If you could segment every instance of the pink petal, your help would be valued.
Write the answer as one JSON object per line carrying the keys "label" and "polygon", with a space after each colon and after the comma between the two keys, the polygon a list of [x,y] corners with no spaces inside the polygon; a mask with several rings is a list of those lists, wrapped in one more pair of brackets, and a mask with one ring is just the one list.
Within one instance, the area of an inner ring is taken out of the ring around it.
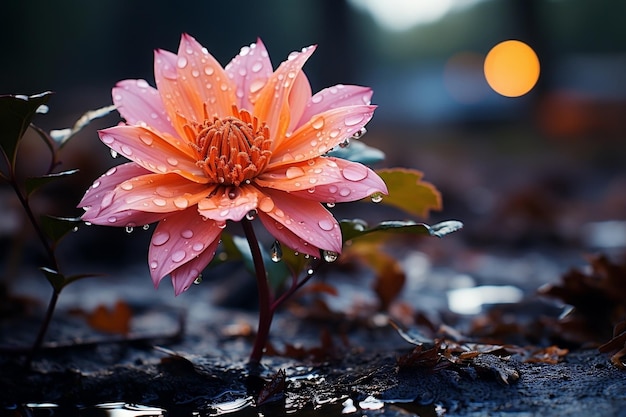
{"label": "pink petal", "polygon": [[172,173],[168,174],[149,174],[133,178],[123,182],[116,187],[107,208],[111,214],[125,210],[135,210],[156,213],[165,213],[181,211],[195,205],[211,193],[215,186],[195,183],[187,180],[179,175]]}
{"label": "pink petal", "polygon": [[286,132],[290,121],[290,114],[288,102],[289,95],[295,80],[306,61],[314,51],[315,47],[311,46],[298,53],[293,53],[288,60],[284,61],[269,79],[261,91],[254,105],[254,110],[253,114],[262,121],[266,122],[271,134],[276,140],[275,146],[279,146],[281,139]]}
{"label": "pink petal", "polygon": [[310,245],[303,239],[280,223],[264,213],[259,213],[259,218],[266,230],[280,242],[286,246],[297,252],[315,257],[320,257],[320,249]]}
{"label": "pink petal", "polygon": [[366,105],[360,105],[333,109],[317,115],[296,130],[291,136],[287,138],[275,148],[268,166],[271,169],[284,165],[289,165],[295,162],[303,161],[317,157],[326,153],[339,144],[356,133],[371,119],[376,106]]}
{"label": "pink petal", "polygon": [[172,273],[175,278],[174,286],[177,295],[186,289],[213,257],[222,229],[212,220],[203,220],[194,207],[162,219],[154,231],[149,249],[148,259],[151,277],[156,288],[166,275]]}
{"label": "pink petal", "polygon": [[81,218],[85,222],[99,225],[119,227],[135,227],[150,224],[161,220],[166,215],[163,213],[152,213],[135,210],[121,210],[114,212],[108,209],[105,209],[98,212],[94,209],[89,208],[86,211]]}
{"label": "pink petal", "polygon": [[268,170],[254,180],[257,185],[289,192],[300,197],[320,202],[332,203],[354,201],[367,197],[375,193],[387,194],[387,189],[385,183],[374,171],[362,164],[332,157],[319,157],[300,163],[279,167],[273,170]]}
{"label": "pink petal", "polygon": [[258,201],[258,193],[257,189],[251,186],[243,185],[239,187],[232,187],[224,186],[217,189],[218,192],[199,201],[198,206],[198,212],[203,216],[222,223],[228,220],[239,221],[250,211],[256,209]]}
{"label": "pink petal", "polygon": [[236,88],[237,105],[239,109],[245,109],[251,112],[253,108],[254,99],[264,85],[273,73],[273,68],[269,56],[265,47],[261,40],[257,38],[257,42],[242,48],[239,54],[232,59],[225,69],[229,77],[237,87]]}
{"label": "pink petal", "polygon": [[296,78],[294,85],[289,95],[290,123],[287,132],[292,132],[302,123],[299,123],[301,116],[310,102],[312,92],[309,81],[304,72],[300,72]]}
{"label": "pink petal", "polygon": [[144,123],[161,132],[166,132],[175,136],[177,135],[169,119],[162,102],[158,90],[152,87],[144,80],[125,80],[119,82],[112,90],[113,103],[116,105],[118,111],[128,124],[136,125]]}
{"label": "pink petal", "polygon": [[331,109],[342,107],[358,105],[370,105],[373,91],[369,87],[365,87],[350,85],[336,85],[336,86],[325,88],[317,93],[310,99],[304,112],[297,123],[297,127],[307,122],[314,116]]}
{"label": "pink petal", "polygon": [[[283,232],[284,228],[304,240],[301,245],[292,248],[301,252],[314,254],[316,249],[305,249],[309,247],[341,252],[342,246],[341,232],[337,222],[330,212],[323,207],[320,203],[300,198],[285,192],[269,189],[263,189],[262,193],[266,195],[259,202],[258,211],[261,219],[268,229],[278,240],[290,245],[295,245],[292,234]],[[269,218],[283,226],[283,228],[272,223]]]}
{"label": "pink petal", "polygon": [[112,192],[121,183],[132,178],[143,175],[150,174],[150,171],[133,162],[129,162],[112,168],[95,180],[91,187],[87,191],[77,206],[80,208],[86,208],[91,207],[99,209],[103,199],[107,194]]}
{"label": "pink petal", "polygon": [[142,127],[121,125],[98,131],[102,142],[123,156],[133,161],[154,173],[175,173],[193,182],[204,183],[208,181],[203,170],[199,167],[190,147],[179,141],[178,146],[173,145],[161,135]]}

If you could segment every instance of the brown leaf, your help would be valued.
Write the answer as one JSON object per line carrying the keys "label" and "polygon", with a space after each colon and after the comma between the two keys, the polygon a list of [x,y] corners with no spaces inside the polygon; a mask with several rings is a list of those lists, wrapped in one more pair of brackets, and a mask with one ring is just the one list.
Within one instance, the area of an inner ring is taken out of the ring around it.
{"label": "brown leaf", "polygon": [[121,300],[117,302],[111,311],[105,305],[100,305],[92,312],[87,315],[87,323],[93,328],[99,331],[118,334],[127,335],[130,331],[132,315],[132,311],[129,305]]}
{"label": "brown leaf", "polygon": [[281,369],[275,374],[274,374],[270,381],[266,382],[261,389],[257,397],[257,401],[256,402],[257,406],[261,406],[265,404],[283,399],[285,394],[286,380],[286,375],[285,370]]}

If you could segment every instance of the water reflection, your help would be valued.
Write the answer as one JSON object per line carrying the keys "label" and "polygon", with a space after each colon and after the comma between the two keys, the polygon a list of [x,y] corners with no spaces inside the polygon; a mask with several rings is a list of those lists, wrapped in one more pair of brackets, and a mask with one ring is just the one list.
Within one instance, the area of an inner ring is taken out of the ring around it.
{"label": "water reflection", "polygon": [[166,410],[160,408],[134,404],[129,404],[122,402],[112,402],[110,403],[105,403],[83,408],[79,412],[79,416],[84,417],[158,417],[167,415]]}

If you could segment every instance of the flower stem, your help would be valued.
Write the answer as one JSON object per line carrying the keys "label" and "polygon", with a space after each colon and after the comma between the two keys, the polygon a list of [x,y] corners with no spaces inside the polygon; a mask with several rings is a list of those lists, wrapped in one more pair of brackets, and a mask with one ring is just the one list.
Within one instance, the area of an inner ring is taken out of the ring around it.
{"label": "flower stem", "polygon": [[270,292],[268,281],[264,264],[258,241],[255,234],[251,221],[243,218],[242,223],[245,235],[248,241],[251,251],[255,270],[258,289],[259,303],[259,318],[256,338],[249,359],[251,365],[259,365],[269,336],[269,332],[275,309],[272,306],[272,296]]}
{"label": "flower stem", "polygon": [[40,349],[46,334],[59,298],[60,291],[53,287],[53,292],[50,300],[44,320],[40,328],[36,339],[26,359],[25,365],[28,369],[31,365],[32,361]]}

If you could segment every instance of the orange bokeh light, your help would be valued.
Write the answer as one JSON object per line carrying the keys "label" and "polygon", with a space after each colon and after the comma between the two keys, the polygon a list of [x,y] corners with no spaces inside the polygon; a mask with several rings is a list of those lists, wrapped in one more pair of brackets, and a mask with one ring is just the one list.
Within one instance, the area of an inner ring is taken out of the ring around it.
{"label": "orange bokeh light", "polygon": [[540,66],[538,57],[532,48],[523,42],[515,40],[508,40],[498,44],[491,49],[485,58],[484,67],[485,78],[492,89],[503,96],[512,97],[518,97],[527,93],[534,87],[538,80],[540,71]]}

